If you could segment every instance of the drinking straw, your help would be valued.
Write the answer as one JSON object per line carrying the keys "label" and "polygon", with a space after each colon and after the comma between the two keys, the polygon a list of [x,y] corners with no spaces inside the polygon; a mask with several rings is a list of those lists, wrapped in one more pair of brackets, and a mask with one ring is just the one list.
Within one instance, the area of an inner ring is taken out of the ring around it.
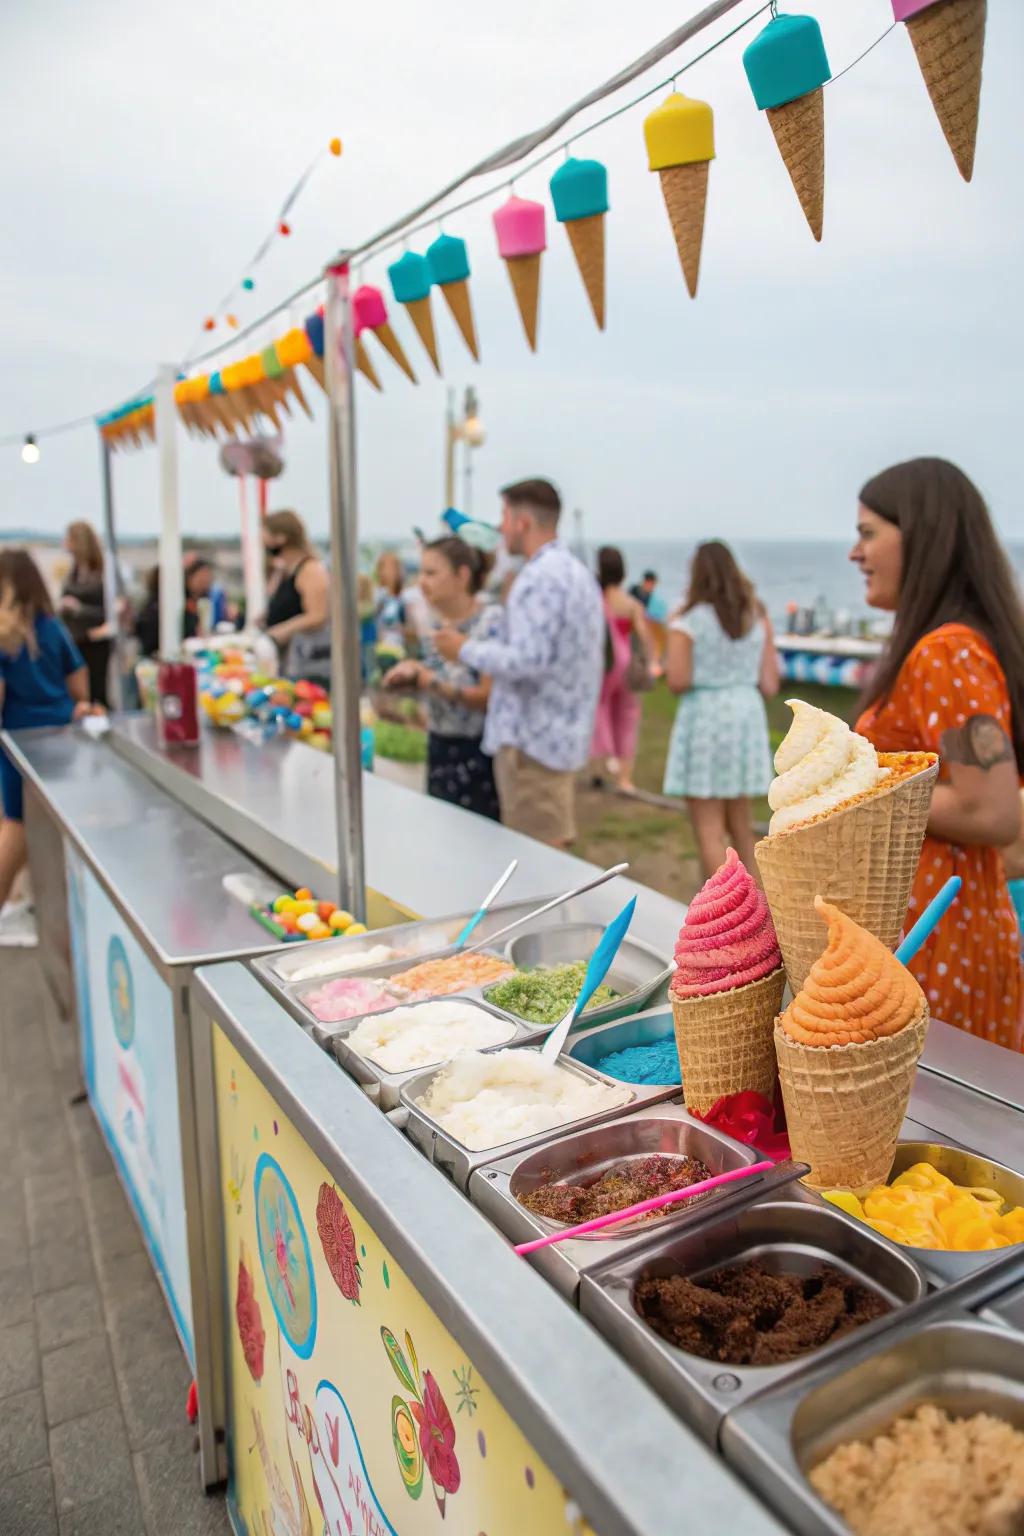
{"label": "drinking straw", "polygon": [[726,1171],[682,1189],[658,1196],[541,1237],[516,1245],[515,1252],[523,1256],[545,1247],[591,1233],[709,1191],[729,1183],[759,1174],[774,1171],[777,1165],[769,1159],[749,1166]]}
{"label": "drinking straw", "polygon": [[922,947],[956,898],[962,886],[962,879],[958,876],[951,876],[931,901],[895,951],[895,958],[906,966]]}

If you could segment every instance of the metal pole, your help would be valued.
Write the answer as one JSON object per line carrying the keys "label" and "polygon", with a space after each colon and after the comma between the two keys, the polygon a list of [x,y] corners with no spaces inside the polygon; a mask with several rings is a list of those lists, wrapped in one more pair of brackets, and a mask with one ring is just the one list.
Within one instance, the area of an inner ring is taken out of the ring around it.
{"label": "metal pole", "polygon": [[114,517],[112,477],[112,451],[108,441],[100,437],[105,556],[104,569],[104,600],[107,625],[112,629],[113,649],[112,701],[115,711],[124,708],[124,680],[122,618],[119,608],[123,590]]}
{"label": "metal pole", "polygon": [[360,628],[357,597],[358,537],[354,379],[354,347],[348,266],[329,269],[324,342],[325,380],[328,403],[331,560],[331,690],[338,898],[341,905],[365,922],[366,898],[362,785]]}
{"label": "metal pole", "polygon": [[177,656],[181,649],[184,600],[184,578],[179,520],[177,457],[177,412],[174,396],[176,368],[166,365],[161,367],[155,393],[155,416],[159,466],[160,514],[159,564],[160,572],[160,617],[159,638],[160,656],[167,658]]}
{"label": "metal pole", "polygon": [[445,427],[445,510],[455,507],[455,447],[457,436],[454,410],[455,390],[450,388],[447,392],[447,401]]}

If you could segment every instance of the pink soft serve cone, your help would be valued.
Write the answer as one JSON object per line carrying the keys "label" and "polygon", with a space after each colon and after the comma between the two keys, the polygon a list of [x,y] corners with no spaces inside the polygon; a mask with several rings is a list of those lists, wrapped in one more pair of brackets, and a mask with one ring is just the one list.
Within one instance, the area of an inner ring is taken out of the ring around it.
{"label": "pink soft serve cone", "polygon": [[670,989],[687,1109],[704,1115],[720,1098],[742,1092],[754,1092],[772,1098],[776,1072],[773,1032],[785,984],[781,955],[766,898],[731,848],[723,865],[711,876],[689,907],[675,950],[676,969]]}

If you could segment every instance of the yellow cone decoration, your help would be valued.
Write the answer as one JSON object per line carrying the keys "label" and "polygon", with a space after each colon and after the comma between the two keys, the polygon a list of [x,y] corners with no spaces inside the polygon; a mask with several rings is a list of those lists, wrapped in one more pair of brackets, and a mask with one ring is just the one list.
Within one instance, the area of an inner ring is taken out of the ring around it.
{"label": "yellow cone decoration", "polygon": [[814,17],[796,15],[776,15],[743,53],[743,63],[757,106],[766,112],[777,144],[815,240],[822,239],[824,200],[824,106],[822,88],[831,76],[820,28]]}
{"label": "yellow cone decoration", "polygon": [[704,226],[709,167],[715,155],[712,108],[706,103],[674,92],[645,119],[644,131],[650,169],[659,173],[664,198],[690,297],[696,297]]}
{"label": "yellow cone decoration", "polygon": [[970,182],[973,172],[979,109],[986,16],[986,0],[892,0],[894,19],[906,24],[936,115],[962,177]]}

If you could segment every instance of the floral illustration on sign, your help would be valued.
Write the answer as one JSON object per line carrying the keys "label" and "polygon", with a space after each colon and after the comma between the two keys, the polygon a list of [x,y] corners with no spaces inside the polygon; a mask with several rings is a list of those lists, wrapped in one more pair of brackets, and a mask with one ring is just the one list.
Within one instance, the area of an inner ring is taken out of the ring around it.
{"label": "floral illustration on sign", "polygon": [[405,1352],[392,1332],[383,1326],[380,1335],[393,1370],[408,1395],[409,1401],[397,1395],[392,1399],[392,1438],[397,1462],[408,1494],[415,1499],[420,1497],[425,1473],[429,1476],[439,1512],[444,1518],[447,1496],[456,1494],[461,1484],[461,1473],[455,1450],[456,1432],[452,1417],[436,1379],[429,1370],[420,1373],[415,1347],[409,1332],[405,1333]]}
{"label": "floral illustration on sign", "polygon": [[362,1283],[362,1270],[357,1257],[355,1237],[351,1221],[335,1187],[325,1182],[320,1187],[316,1215],[317,1228],[325,1258],[332,1277],[344,1297],[358,1305],[360,1288]]}
{"label": "floral illustration on sign", "polygon": [[232,1147],[231,1154],[231,1174],[227,1181],[227,1190],[230,1201],[235,1204],[235,1215],[240,1215],[242,1210],[242,1197],[244,1190],[247,1176],[245,1163],[241,1163],[237,1150]]}
{"label": "floral illustration on sign", "polygon": [[317,1324],[317,1301],[315,1281],[308,1239],[295,1195],[280,1165],[267,1154],[261,1154],[255,1169],[254,1186],[260,1259],[274,1312],[285,1339],[300,1358],[308,1359],[314,1348]]}
{"label": "floral illustration on sign", "polygon": [[476,1411],[477,1405],[475,1399],[480,1389],[473,1384],[472,1379],[473,1369],[471,1365],[465,1364],[459,1369],[452,1372],[457,1384],[457,1413],[466,1408],[469,1418]]}
{"label": "floral illustration on sign", "polygon": [[245,1245],[241,1244],[239,1261],[235,1309],[238,1330],[246,1365],[254,1381],[259,1383],[263,1377],[265,1337],[259,1305],[255,1293],[252,1274]]}

